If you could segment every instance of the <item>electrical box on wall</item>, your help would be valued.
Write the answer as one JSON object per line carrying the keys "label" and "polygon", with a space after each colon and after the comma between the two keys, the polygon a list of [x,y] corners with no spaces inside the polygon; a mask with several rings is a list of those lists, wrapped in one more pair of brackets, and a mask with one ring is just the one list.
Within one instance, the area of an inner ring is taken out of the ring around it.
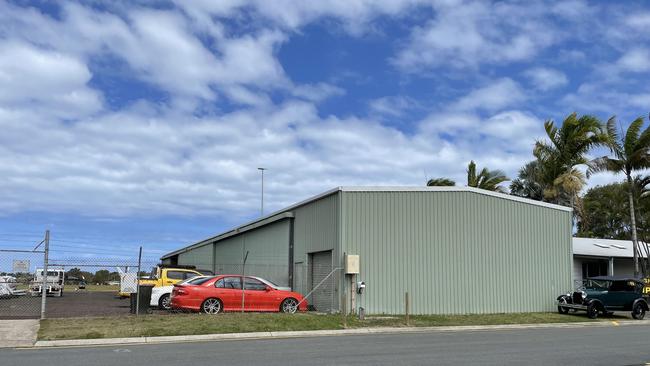
{"label": "electrical box on wall", "polygon": [[348,274],[359,274],[359,255],[351,255],[347,254],[345,257],[345,273]]}

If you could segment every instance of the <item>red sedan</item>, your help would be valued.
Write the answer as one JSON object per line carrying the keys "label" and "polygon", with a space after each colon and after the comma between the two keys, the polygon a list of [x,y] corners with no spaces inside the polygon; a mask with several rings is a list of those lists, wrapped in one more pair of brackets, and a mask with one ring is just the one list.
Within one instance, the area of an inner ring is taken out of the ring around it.
{"label": "red sedan", "polygon": [[242,311],[242,299],[244,304],[244,311],[263,312],[278,312],[293,313],[307,310],[307,303],[299,293],[293,292],[288,288],[277,286],[271,282],[258,277],[244,277],[242,291],[242,275],[221,275],[209,278],[202,282],[190,284],[183,284],[175,285],[172,291],[170,304],[173,309],[183,310],[198,311],[210,314],[215,314],[226,311]]}

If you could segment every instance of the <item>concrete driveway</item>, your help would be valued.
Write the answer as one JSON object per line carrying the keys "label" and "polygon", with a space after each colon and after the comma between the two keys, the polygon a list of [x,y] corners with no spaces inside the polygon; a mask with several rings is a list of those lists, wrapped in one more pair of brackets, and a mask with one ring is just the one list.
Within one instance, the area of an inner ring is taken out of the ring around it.
{"label": "concrete driveway", "polygon": [[38,329],[39,329],[39,319],[25,319],[23,320],[4,320],[0,321],[0,348],[19,347],[31,346],[36,342]]}

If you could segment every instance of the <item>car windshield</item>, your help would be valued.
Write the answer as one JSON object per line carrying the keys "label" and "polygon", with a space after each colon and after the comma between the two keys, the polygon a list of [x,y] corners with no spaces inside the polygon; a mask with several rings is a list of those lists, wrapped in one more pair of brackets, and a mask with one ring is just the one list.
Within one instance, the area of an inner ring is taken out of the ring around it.
{"label": "car windshield", "polygon": [[584,281],[583,286],[585,289],[594,290],[606,290],[608,289],[610,285],[610,281],[602,280],[588,279]]}

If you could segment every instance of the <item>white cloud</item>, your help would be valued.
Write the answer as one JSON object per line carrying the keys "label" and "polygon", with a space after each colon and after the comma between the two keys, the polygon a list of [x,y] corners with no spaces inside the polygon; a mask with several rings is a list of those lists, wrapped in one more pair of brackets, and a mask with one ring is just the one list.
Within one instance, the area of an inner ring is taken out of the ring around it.
{"label": "white cloud", "polygon": [[29,108],[47,108],[50,113],[60,117],[71,118],[76,116],[89,114],[99,110],[102,106],[101,94],[85,86],[92,76],[86,65],[79,60],[69,55],[37,48],[20,42],[0,40],[0,101],[0,105],[19,105]]}
{"label": "white cloud", "polygon": [[556,36],[553,29],[545,26],[545,22],[539,19],[545,9],[533,6],[523,7],[506,3],[467,2],[463,4],[441,5],[436,7],[436,17],[424,26],[415,28],[406,47],[400,51],[393,61],[402,71],[413,72],[424,68],[444,66],[463,67],[475,67],[480,64],[503,63],[528,60],[555,41]]}
{"label": "white cloud", "polygon": [[468,110],[481,109],[491,111],[498,110],[522,102],[526,97],[524,92],[516,82],[509,78],[503,78],[491,82],[485,86],[474,90],[458,100],[452,107],[460,110]]}
{"label": "white cloud", "polygon": [[293,95],[299,97],[304,98],[307,100],[316,102],[321,101],[334,96],[341,96],[345,94],[345,90],[332,84],[326,83],[321,82],[316,84],[305,84],[296,86],[291,89]]}
{"label": "white cloud", "polygon": [[533,85],[538,89],[543,91],[547,91],[553,89],[564,86],[568,83],[568,79],[566,75],[562,72],[558,70],[549,68],[541,67],[537,67],[528,70],[524,73],[526,77],[528,77]]}
{"label": "white cloud", "polygon": [[412,109],[421,108],[416,101],[411,98],[400,96],[387,96],[372,100],[369,104],[370,109],[374,114],[383,115],[391,117],[398,117],[403,116],[406,111]]}
{"label": "white cloud", "polygon": [[[144,6],[113,12],[67,3],[56,18],[33,9],[25,9],[5,3],[0,3],[0,53],[19,57],[0,57],[0,80],[12,93],[0,92],[0,213],[8,214],[33,210],[104,216],[209,215],[213,216],[246,215],[258,206],[258,166],[267,166],[267,199],[273,209],[338,185],[422,185],[426,176],[448,176],[463,183],[466,164],[471,158],[492,169],[504,169],[511,177],[530,156],[533,142],[542,132],[542,121],[525,108],[528,96],[516,80],[485,74],[494,80],[474,88],[456,100],[443,100],[444,106],[417,123],[413,131],[403,132],[371,117],[322,117],[316,103],[346,93],[339,86],[317,81],[301,85],[289,79],[277,57],[278,49],[305,24],[328,18],[357,36],[372,27],[375,17],[408,15],[416,1],[368,1],[276,2],[242,1],[179,2],[185,13],[174,10],[146,10]],[[543,20],[544,6],[525,7],[508,3],[458,3],[435,3],[436,18],[413,31],[408,43],[395,60],[406,71],[442,65],[465,67],[530,60],[556,41],[556,31]],[[131,105],[108,110],[102,103],[102,92],[92,89],[93,61],[106,59],[123,61],[126,75],[143,80],[173,97],[170,102],[136,101]],[[417,102],[402,94],[372,100],[369,107],[378,117],[404,116]],[[602,90],[584,85],[574,94],[591,98]],[[562,82],[545,78],[538,85],[551,88]],[[646,94],[640,93],[626,103],[644,103]]]}
{"label": "white cloud", "polygon": [[621,56],[617,63],[618,66],[625,71],[638,72],[645,72],[650,70],[650,51],[645,48],[636,48],[626,52],[626,53]]}
{"label": "white cloud", "polygon": [[640,12],[631,14],[626,17],[625,22],[628,26],[635,28],[638,30],[645,31],[650,27],[650,12]]}
{"label": "white cloud", "polygon": [[[222,32],[214,31],[202,41],[199,35],[202,29],[174,10],[129,9],[127,18],[123,18],[115,14],[71,3],[63,3],[60,21],[32,9],[24,9],[5,4],[0,6],[0,29],[14,38],[55,49],[86,62],[94,57],[113,57],[123,60],[132,71],[133,76],[152,84],[180,99],[195,98],[214,101],[220,92],[227,96],[234,95],[233,89],[252,87],[268,89],[288,89],[291,85],[275,55],[278,46],[287,39],[283,33],[272,30],[262,30],[238,36],[226,35]],[[219,22],[212,22],[213,27],[220,28]]]}
{"label": "white cloud", "polygon": [[270,21],[274,25],[287,29],[294,30],[304,25],[323,18],[330,18],[339,21],[348,32],[354,34],[361,34],[368,30],[368,24],[381,15],[400,16],[416,5],[429,3],[425,0],[332,0],[310,1],[277,0],[273,1],[259,0],[199,1],[189,1],[175,0],[176,4],[202,24],[208,24],[208,16],[225,17],[235,17],[241,11],[245,9],[253,12],[266,21]]}

